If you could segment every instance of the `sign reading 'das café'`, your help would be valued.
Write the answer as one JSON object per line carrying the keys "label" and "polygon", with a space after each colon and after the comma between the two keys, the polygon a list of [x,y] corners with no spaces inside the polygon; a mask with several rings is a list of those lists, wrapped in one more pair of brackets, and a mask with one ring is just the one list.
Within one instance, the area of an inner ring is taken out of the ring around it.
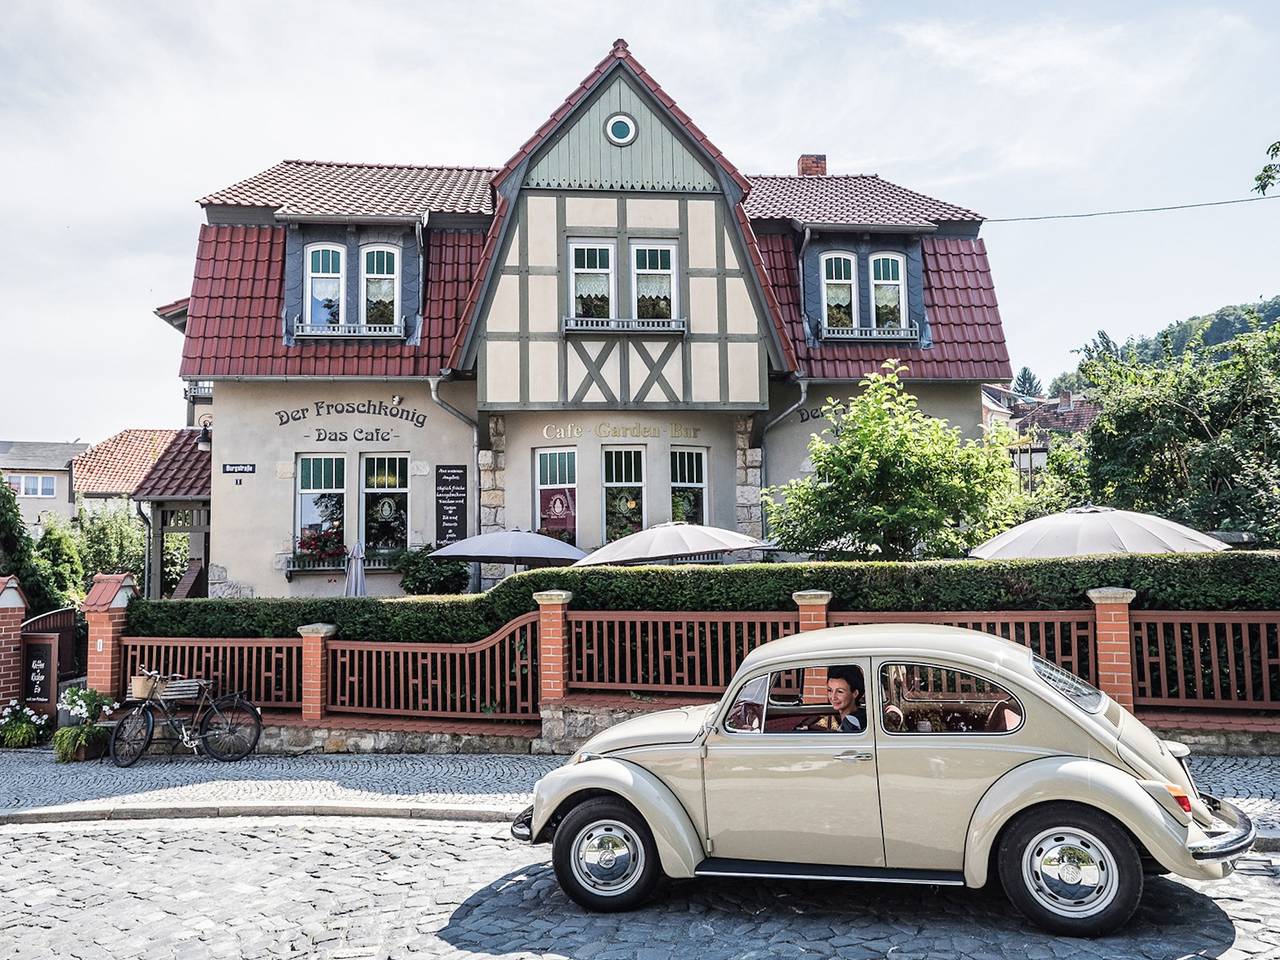
{"label": "sign reading 'das caf\u00e9'", "polygon": [[[301,423],[309,423],[330,418],[351,416],[388,419],[402,422],[420,429],[425,426],[427,415],[413,407],[402,405],[398,397],[389,402],[382,400],[368,400],[340,402],[317,400],[306,406],[274,411],[278,427]],[[318,442],[344,442],[350,440],[361,442],[389,442],[400,438],[398,433],[375,421],[353,427],[333,428],[328,426],[315,428],[313,439]]]}
{"label": "sign reading 'das caf\u00e9'", "polygon": [[435,471],[436,536],[435,540],[437,547],[453,543],[465,537],[467,509],[467,465],[437,465]]}

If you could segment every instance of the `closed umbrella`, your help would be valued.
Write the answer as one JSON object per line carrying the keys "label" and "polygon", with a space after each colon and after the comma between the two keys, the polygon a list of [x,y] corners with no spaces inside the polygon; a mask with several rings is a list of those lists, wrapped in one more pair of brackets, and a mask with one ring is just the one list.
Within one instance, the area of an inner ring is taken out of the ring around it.
{"label": "closed umbrella", "polygon": [[670,522],[662,523],[619,539],[602,547],[574,564],[580,566],[633,563],[710,554],[721,554],[738,550],[771,548],[770,544],[757,538],[730,530],[688,523]]}
{"label": "closed umbrella", "polygon": [[1220,551],[1230,549],[1226,543],[1190,528],[1154,515],[1088,505],[1028,521],[1014,527],[970,551],[970,556],[981,559],[1048,558],[1098,554],[1146,554]]}
{"label": "closed umbrella", "polygon": [[585,551],[555,538],[520,530],[508,530],[486,533],[460,540],[432,552],[430,556],[434,558],[486,563],[519,564],[530,566],[565,566],[585,556]]}
{"label": "closed umbrella", "polygon": [[357,540],[348,557],[344,590],[344,596],[351,597],[361,597],[367,594],[363,546],[361,541]]}

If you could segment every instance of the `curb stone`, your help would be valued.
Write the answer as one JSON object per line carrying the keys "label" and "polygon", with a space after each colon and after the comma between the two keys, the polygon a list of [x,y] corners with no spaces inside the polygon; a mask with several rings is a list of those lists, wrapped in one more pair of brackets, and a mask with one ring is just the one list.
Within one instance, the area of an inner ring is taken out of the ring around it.
{"label": "curb stone", "polygon": [[173,805],[142,805],[128,804],[100,805],[81,804],[38,808],[0,813],[0,825],[112,820],[228,818],[236,817],[364,817],[485,822],[508,822],[516,817],[522,808],[487,805],[434,805],[259,802],[255,803],[220,803]]}

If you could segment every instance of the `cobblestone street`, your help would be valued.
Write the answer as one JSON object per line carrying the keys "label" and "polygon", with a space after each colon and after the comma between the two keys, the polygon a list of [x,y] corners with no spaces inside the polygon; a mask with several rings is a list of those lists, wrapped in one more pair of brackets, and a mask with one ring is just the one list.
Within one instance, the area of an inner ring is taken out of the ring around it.
{"label": "cobblestone street", "polygon": [[561,895],[547,862],[548,848],[517,844],[496,824],[305,818],[241,819],[210,821],[136,821],[132,823],[0,826],[0,942],[10,960],[57,958],[95,960],[240,958],[563,957],[579,960],[769,957],[1103,958],[1262,957],[1280,954],[1280,856],[1254,855],[1228,880],[1213,885],[1153,877],[1135,919],[1123,934],[1095,942],[1050,937],[1021,920],[998,893],[857,885],[720,880],[672,883],[653,906],[632,914],[588,915]]}

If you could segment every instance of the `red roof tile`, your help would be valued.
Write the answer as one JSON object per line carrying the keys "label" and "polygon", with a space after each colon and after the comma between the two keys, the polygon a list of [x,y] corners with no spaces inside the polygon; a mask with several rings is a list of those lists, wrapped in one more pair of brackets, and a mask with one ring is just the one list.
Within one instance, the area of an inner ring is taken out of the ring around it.
{"label": "red roof tile", "polygon": [[1040,403],[1018,421],[1019,431],[1028,432],[1033,430],[1078,433],[1088,429],[1101,413],[1101,406],[1080,395],[1071,397],[1065,405],[1060,397]]}
{"label": "red roof tile", "polygon": [[333,377],[433,376],[439,374],[450,346],[480,256],[483,232],[469,229],[428,230],[426,237],[426,282],[421,342],[340,340],[305,340],[286,347],[282,328],[285,227],[208,225],[201,228],[180,376],[190,378],[313,376]]}
{"label": "red roof tile", "polygon": [[113,608],[116,598],[122,589],[136,591],[136,586],[133,573],[121,573],[111,574],[99,573],[94,576],[93,582],[81,607],[82,612],[104,612]]}
{"label": "red roof tile", "polygon": [[189,428],[178,432],[132,494],[135,500],[196,499],[209,499],[211,486],[211,452],[198,449],[199,429]]}
{"label": "red roof tile", "polygon": [[853,226],[889,226],[925,229],[945,221],[979,221],[983,218],[975,212],[909,190],[873,175],[847,176],[802,176],[750,175],[751,190],[745,201],[746,213],[753,219],[793,219],[808,223],[839,224]]}
{"label": "red roof tile", "polygon": [[287,216],[325,215],[358,217],[419,216],[425,213],[489,214],[492,210],[490,181],[495,169],[486,167],[454,167],[289,160],[201,199],[200,204],[274,207]]}
{"label": "red roof tile", "polygon": [[127,429],[91,447],[73,460],[74,489],[77,494],[130,496],[179,431],[175,429]]}
{"label": "red roof tile", "polygon": [[1012,374],[984,245],[981,239],[927,236],[923,237],[925,307],[933,344],[927,348],[893,344],[810,343],[800,304],[796,249],[791,234],[770,233],[758,237],[764,263],[796,353],[800,375],[811,379],[830,380],[858,379],[870,372],[878,372],[884,360],[895,357],[907,367],[907,380],[1010,380]]}

